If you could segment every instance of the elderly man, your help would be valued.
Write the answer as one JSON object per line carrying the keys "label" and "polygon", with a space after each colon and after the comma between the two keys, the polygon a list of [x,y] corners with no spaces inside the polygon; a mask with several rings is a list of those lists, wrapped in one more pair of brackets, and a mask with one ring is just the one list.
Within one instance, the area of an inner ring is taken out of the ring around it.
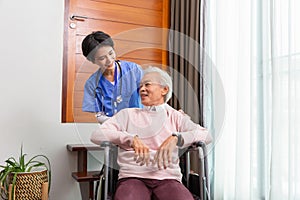
{"label": "elderly man", "polygon": [[142,103],[145,108],[130,108],[122,110],[102,125],[92,134],[91,141],[99,145],[103,141],[109,141],[119,146],[118,159],[118,163],[120,167],[118,184],[114,199],[131,200],[148,200],[152,199],[165,200],[194,200],[191,194],[188,190],[181,182],[182,175],[180,169],[178,160],[178,148],[182,148],[187,147],[193,143],[199,141],[203,141],[208,144],[211,140],[211,136],[206,129],[192,122],[189,117],[174,109],[166,103],[171,98],[172,92],[172,81],[167,72],[155,67],[149,67],[144,71],[144,75],[141,81],[139,90]]}

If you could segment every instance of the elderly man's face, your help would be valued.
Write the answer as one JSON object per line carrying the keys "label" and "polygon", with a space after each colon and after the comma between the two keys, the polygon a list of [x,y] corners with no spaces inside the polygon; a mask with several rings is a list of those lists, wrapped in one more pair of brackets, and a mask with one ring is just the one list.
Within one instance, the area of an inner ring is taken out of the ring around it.
{"label": "elderly man's face", "polygon": [[152,106],[159,105],[164,103],[164,97],[167,93],[168,91],[168,87],[160,85],[160,74],[156,72],[152,72],[154,73],[149,73],[144,76],[141,81],[140,86],[140,94],[141,100],[143,105],[148,106]]}

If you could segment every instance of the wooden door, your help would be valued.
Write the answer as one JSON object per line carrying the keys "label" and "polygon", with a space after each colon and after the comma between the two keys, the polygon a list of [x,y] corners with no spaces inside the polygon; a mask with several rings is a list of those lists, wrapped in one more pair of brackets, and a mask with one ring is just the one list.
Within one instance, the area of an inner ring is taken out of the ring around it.
{"label": "wooden door", "polygon": [[163,67],[167,65],[166,37],[166,32],[164,28],[168,28],[168,15],[169,11],[168,4],[168,0],[65,0],[65,16],[64,49],[63,72],[62,122],[96,122],[94,114],[82,112],[81,108],[84,84],[90,75],[99,68],[87,61],[82,54],[81,49],[81,42],[86,35],[94,31],[101,30],[110,34],[115,42],[115,47],[118,59],[136,62],[142,66],[153,65]]}

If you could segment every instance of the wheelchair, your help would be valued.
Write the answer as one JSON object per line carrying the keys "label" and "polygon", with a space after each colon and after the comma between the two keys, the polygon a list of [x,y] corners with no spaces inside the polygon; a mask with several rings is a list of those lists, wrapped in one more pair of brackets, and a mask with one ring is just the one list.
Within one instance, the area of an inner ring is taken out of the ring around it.
{"label": "wheelchair", "polygon": [[[210,189],[208,163],[207,154],[207,150],[206,146],[204,142],[198,142],[185,149],[180,149],[179,153],[180,165],[182,175],[182,182],[189,190],[192,194],[195,200],[210,200]],[[105,148],[104,149],[104,160],[103,167],[101,171],[100,179],[97,183],[95,193],[96,200],[109,200],[113,199],[113,195],[116,189],[118,178],[118,168],[113,168],[109,166],[117,166],[117,157],[118,147],[109,142],[102,142],[101,147]],[[194,170],[191,170],[191,155],[197,158],[196,164],[198,169]]]}

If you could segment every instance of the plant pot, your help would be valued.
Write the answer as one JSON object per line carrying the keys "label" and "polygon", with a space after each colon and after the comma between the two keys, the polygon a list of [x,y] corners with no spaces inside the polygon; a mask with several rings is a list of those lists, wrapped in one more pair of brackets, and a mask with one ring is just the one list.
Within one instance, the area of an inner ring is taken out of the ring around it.
{"label": "plant pot", "polygon": [[13,172],[10,176],[10,183],[9,200],[43,200],[48,198],[48,175],[47,170],[42,170],[44,171],[30,172],[23,172],[17,173],[16,178],[15,184],[13,184],[13,180],[15,175]]}

